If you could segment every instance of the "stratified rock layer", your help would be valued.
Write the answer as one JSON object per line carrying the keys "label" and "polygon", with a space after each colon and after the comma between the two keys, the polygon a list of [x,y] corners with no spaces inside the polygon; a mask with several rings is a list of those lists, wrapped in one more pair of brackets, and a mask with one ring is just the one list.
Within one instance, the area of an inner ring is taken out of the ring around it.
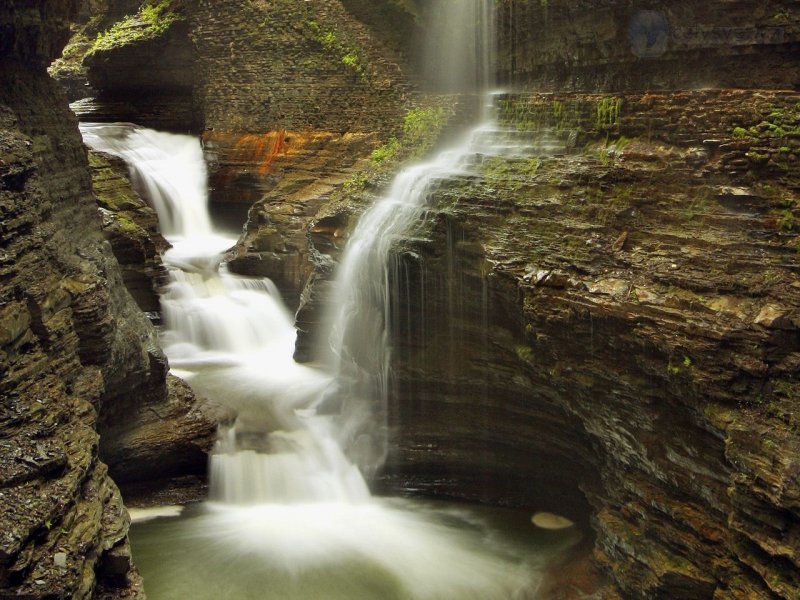
{"label": "stratified rock layer", "polygon": [[160,233],[157,214],[133,189],[128,178],[128,168],[120,158],[95,152],[89,152],[93,189],[103,222],[103,230],[121,267],[124,284],[142,311],[153,314],[160,310],[158,290],[166,280],[166,270],[159,254],[170,246]]}
{"label": "stratified rock layer", "polygon": [[[214,426],[206,416],[200,419],[185,393],[166,389],[166,361],[156,343],[154,330],[125,289],[111,246],[103,237],[86,156],[75,119],[57,85],[46,75],[45,66],[59,51],[77,7],[74,2],[29,2],[4,5],[0,12],[4,43],[0,52],[0,224],[2,243],[0,256],[0,484],[0,596],[39,598],[142,597],[139,578],[130,563],[127,535],[129,521],[118,490],[99,455],[125,453],[126,441],[109,436],[99,437],[112,414],[131,429],[139,427],[134,408],[143,405],[158,407],[180,403],[181,408],[170,412],[176,426],[184,420],[206,424],[194,429],[194,445],[207,447]],[[161,471],[163,438],[153,443],[150,454],[115,467],[115,475],[156,477]],[[204,457],[194,453],[195,469],[204,463]]]}
{"label": "stratified rock layer", "polygon": [[577,514],[579,488],[592,506],[596,556],[625,598],[796,598],[800,592],[800,385],[800,288],[798,175],[800,95],[786,92],[707,91],[666,94],[500,96],[499,123],[511,127],[517,140],[550,140],[549,151],[513,158],[476,158],[477,176],[443,182],[433,193],[439,207],[430,233],[398,250],[394,278],[396,382],[391,422],[398,444],[384,475],[387,485],[467,498],[504,502]]}
{"label": "stratified rock layer", "polygon": [[[0,97],[0,192],[3,228],[1,336],[2,348],[2,427],[0,527],[0,593],[35,598],[68,597],[90,598],[101,575],[102,559],[110,550],[127,547],[128,520],[118,491],[98,457],[97,411],[107,390],[113,388],[116,369],[127,357],[116,335],[131,335],[130,310],[119,303],[124,296],[109,290],[119,286],[117,266],[99,231],[99,222],[92,199],[85,155],[75,123],[53,82],[49,81],[42,67],[34,74],[7,59],[0,61],[0,74],[4,82]],[[134,573],[120,573],[116,595],[137,596],[138,583]]]}
{"label": "stratified rock layer", "polygon": [[498,69],[504,84],[535,90],[629,91],[654,89],[747,88],[798,89],[800,65],[797,47],[800,42],[800,7],[792,0],[730,0],[723,3],[680,0],[661,2],[610,0],[501,0],[498,4]]}

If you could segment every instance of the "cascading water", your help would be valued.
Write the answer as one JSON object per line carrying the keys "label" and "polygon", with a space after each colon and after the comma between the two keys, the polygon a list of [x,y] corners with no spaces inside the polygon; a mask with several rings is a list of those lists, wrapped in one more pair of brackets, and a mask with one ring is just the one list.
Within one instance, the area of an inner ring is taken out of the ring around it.
{"label": "cascading water", "polygon": [[[416,226],[426,209],[426,192],[435,180],[466,172],[475,153],[508,152],[508,142],[497,144],[497,130],[485,122],[460,144],[429,161],[405,169],[395,180],[388,194],[363,216],[348,244],[337,279],[339,292],[330,337],[333,361],[326,370],[299,365],[292,360],[295,336],[292,319],[270,281],[233,276],[220,264],[223,252],[236,241],[213,230],[208,214],[202,149],[195,138],[155,132],[128,124],[82,124],[84,138],[90,147],[122,157],[129,165],[136,188],[156,207],[164,235],[173,246],[164,256],[171,277],[161,297],[164,327],[160,338],[173,370],[207,398],[232,406],[238,415],[234,426],[223,428],[211,462],[211,498],[200,510],[134,545],[150,598],[290,598],[505,599],[533,586],[542,557],[507,539],[501,541],[479,518],[462,510],[431,508],[415,502],[371,498],[363,475],[348,456],[355,456],[366,473],[378,467],[386,451],[385,405],[389,363],[387,332],[387,258],[393,244]],[[468,9],[462,30],[470,31],[476,19],[483,24],[469,59],[472,71],[490,72],[478,47],[490,45],[489,0],[439,1],[442,7],[464,4]],[[457,87],[485,88],[482,78],[459,82]],[[331,401],[343,407],[339,416],[330,416]],[[454,46],[465,44],[464,32],[452,38]],[[177,550],[163,551],[163,543]]]}
{"label": "cascading water", "polygon": [[[239,413],[235,426],[221,431],[218,447],[211,460],[211,501],[175,529],[168,528],[139,543],[138,565],[145,570],[151,598],[288,598],[505,599],[531,584],[540,557],[528,555],[512,541],[495,539],[482,520],[462,510],[433,508],[407,501],[372,499],[360,471],[343,454],[331,416],[317,415],[315,409],[339,382],[331,374],[293,362],[295,332],[291,318],[269,281],[235,277],[220,266],[221,253],[235,241],[207,228],[166,235],[174,247],[164,255],[171,277],[161,298],[165,326],[161,339],[174,371],[211,399],[230,404]],[[169,189],[150,180],[153,155],[174,153],[175,144],[199,144],[188,137],[163,134],[129,125],[86,124],[81,126],[87,143],[96,150],[124,156],[145,196],[150,189]],[[454,173],[461,156],[457,151],[408,170],[395,185],[396,199],[383,201],[364,220],[354,240],[370,238],[364,231],[371,224],[386,235],[386,244],[403,229],[394,220],[410,221],[419,208],[412,181],[423,187],[434,177]],[[378,263],[358,274],[360,260],[344,262],[346,281],[360,286]],[[197,205],[166,192],[177,220]],[[177,173],[200,172],[198,153],[184,154],[186,164],[173,168]],[[353,256],[389,251],[366,242],[353,245]],[[247,577],[222,577],[232,567]],[[165,555],[163,543],[183,549]],[[154,554],[158,566],[146,566]],[[341,338],[354,342],[345,331]]]}

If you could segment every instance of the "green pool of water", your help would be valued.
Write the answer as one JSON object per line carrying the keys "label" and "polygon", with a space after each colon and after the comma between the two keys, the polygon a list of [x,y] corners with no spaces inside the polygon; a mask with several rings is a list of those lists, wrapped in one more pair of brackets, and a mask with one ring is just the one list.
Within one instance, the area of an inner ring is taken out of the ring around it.
{"label": "green pool of water", "polygon": [[496,600],[533,598],[547,564],[578,542],[581,535],[574,527],[563,531],[547,531],[532,526],[530,513],[451,504],[381,498],[366,504],[267,505],[241,508],[204,503],[186,508],[180,516],[133,523],[131,538],[136,563],[144,579],[149,600]]}

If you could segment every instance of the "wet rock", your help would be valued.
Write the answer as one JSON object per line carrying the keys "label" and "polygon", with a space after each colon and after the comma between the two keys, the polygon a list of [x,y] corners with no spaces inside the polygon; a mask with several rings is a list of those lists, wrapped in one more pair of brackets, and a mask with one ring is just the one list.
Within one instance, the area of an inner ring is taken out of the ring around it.
{"label": "wet rock", "polygon": [[[5,84],[0,89],[0,231],[4,243],[0,267],[0,397],[4,398],[0,410],[0,596],[41,598],[142,597],[141,582],[134,570],[120,566],[115,572],[115,592],[107,592],[97,568],[111,549],[126,546],[129,521],[119,491],[98,456],[98,448],[106,442],[106,416],[115,413],[131,416],[144,397],[156,409],[167,402],[166,362],[157,347],[155,331],[126,290],[111,245],[104,239],[91,185],[89,167],[74,115],[45,69],[68,35],[68,20],[77,8],[76,3],[41,1],[26,7],[4,5],[0,10],[0,76]],[[194,411],[184,403],[184,411],[176,411],[176,420]]]}
{"label": "wet rock", "polygon": [[161,255],[169,246],[159,231],[158,218],[154,210],[145,203],[133,189],[129,180],[127,166],[118,158],[100,153],[89,151],[89,158],[92,174],[92,186],[103,220],[103,231],[122,270],[123,282],[142,311],[157,312],[160,308],[157,290],[166,282],[166,271],[161,260]]}
{"label": "wet rock", "polygon": [[[695,180],[684,159],[686,147],[712,134],[730,140],[732,122],[749,118],[745,105],[766,113],[797,102],[797,93],[699,92],[675,102],[673,94],[625,95],[620,116],[621,131],[642,119],[681,118],[689,106],[704,106],[707,120],[685,125],[680,138],[670,129],[652,128],[653,142],[630,142],[650,158],[604,158],[589,145],[557,159],[542,157],[533,182],[520,189],[511,161],[506,185],[492,177],[459,179],[437,187],[436,202],[445,209],[425,236],[399,250],[396,289],[405,290],[394,305],[398,321],[393,326],[395,372],[389,421],[398,445],[390,455],[383,481],[388,488],[513,504],[584,518],[587,509],[574,500],[579,488],[590,504],[596,538],[594,555],[623,597],[793,597],[798,591],[796,537],[798,472],[795,457],[798,435],[796,254],[788,237],[754,235],[765,228],[763,215],[775,214],[796,185],[793,175],[765,170],[757,182],[730,175],[725,161],[710,153],[703,164],[688,166],[708,173],[707,179]],[[573,95],[534,95],[500,100],[508,106],[581,106],[595,101]],[[573,125],[586,133],[595,126],[591,112]],[[535,121],[521,121],[509,110],[507,123],[536,128]],[[625,252],[608,251],[626,233]],[[563,191],[555,183],[568,176],[574,183]],[[482,257],[461,250],[465,247],[485,249]]]}

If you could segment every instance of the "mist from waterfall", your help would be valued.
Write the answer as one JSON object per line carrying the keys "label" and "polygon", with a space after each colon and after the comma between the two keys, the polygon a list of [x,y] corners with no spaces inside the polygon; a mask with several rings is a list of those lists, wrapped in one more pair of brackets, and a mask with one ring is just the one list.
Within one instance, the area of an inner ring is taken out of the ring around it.
{"label": "mist from waterfall", "polygon": [[424,16],[427,29],[423,66],[427,84],[436,92],[468,94],[487,94],[493,81],[495,41],[494,2],[478,0],[433,0],[426,5]]}

